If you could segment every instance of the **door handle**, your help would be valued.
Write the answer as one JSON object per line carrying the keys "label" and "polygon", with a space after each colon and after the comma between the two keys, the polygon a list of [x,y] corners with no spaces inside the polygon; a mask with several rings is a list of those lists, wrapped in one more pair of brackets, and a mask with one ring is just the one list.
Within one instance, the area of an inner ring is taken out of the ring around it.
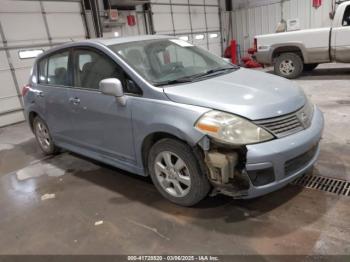
{"label": "door handle", "polygon": [[80,104],[80,99],[76,97],[75,98],[71,97],[70,99],[69,97],[69,102],[74,103],[72,104],[76,105]]}

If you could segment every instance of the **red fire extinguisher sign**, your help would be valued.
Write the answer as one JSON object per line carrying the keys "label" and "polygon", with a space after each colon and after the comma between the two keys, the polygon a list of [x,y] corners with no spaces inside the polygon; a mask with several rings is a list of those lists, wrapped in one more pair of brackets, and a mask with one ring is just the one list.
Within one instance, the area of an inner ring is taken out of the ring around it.
{"label": "red fire extinguisher sign", "polygon": [[127,22],[129,26],[135,26],[136,24],[136,20],[134,15],[128,15],[127,18]]}
{"label": "red fire extinguisher sign", "polygon": [[322,0],[313,0],[313,7],[316,8],[320,7],[322,4]]}

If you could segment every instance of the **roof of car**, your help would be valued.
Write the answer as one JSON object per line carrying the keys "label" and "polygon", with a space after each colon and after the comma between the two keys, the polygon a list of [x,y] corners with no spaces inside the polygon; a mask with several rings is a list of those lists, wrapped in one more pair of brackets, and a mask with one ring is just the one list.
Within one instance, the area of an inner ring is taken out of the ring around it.
{"label": "roof of car", "polygon": [[98,38],[80,41],[83,42],[93,42],[102,44],[108,46],[112,45],[117,44],[132,42],[143,41],[147,40],[166,39],[171,38],[171,36],[159,35],[141,35],[137,36],[120,37],[108,38]]}
{"label": "roof of car", "polygon": [[174,38],[173,36],[157,35],[141,35],[139,36],[120,37],[108,38],[100,38],[90,39],[78,41],[67,42],[56,46],[46,51],[37,57],[37,61],[41,59],[42,57],[60,50],[64,48],[68,48],[78,46],[81,44],[87,43],[94,44],[98,44],[102,45],[109,46],[116,44],[119,44],[133,42],[150,40],[165,39]]}

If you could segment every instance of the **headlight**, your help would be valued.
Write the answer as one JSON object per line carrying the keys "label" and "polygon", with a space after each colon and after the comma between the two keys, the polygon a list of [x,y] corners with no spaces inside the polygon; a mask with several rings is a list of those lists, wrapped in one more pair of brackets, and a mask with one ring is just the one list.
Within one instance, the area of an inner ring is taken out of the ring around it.
{"label": "headlight", "polygon": [[305,105],[298,113],[297,111],[297,116],[304,127],[304,128],[308,128],[311,124],[313,116],[314,110],[314,106],[308,97]]}
{"label": "headlight", "polygon": [[258,126],[243,118],[230,114],[218,111],[210,111],[202,116],[197,122],[195,126],[197,129],[211,137],[221,142],[240,145],[257,143],[273,139],[273,135],[268,132],[264,129]]}

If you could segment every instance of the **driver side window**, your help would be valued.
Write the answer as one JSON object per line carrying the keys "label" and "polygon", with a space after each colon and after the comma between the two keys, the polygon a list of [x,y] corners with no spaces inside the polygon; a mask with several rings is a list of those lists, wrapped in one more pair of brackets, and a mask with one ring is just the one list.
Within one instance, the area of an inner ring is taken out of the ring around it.
{"label": "driver side window", "polygon": [[130,94],[138,95],[142,95],[142,91],[138,85],[111,59],[105,55],[97,51],[81,48],[83,49],[76,49],[74,52],[74,86],[76,87],[95,90],[99,90],[99,82],[104,79],[111,78],[117,78],[122,82],[125,93]]}
{"label": "driver side window", "polygon": [[343,19],[342,24],[344,26],[350,26],[350,6],[347,6],[346,10],[345,10]]}
{"label": "driver side window", "polygon": [[99,90],[99,81],[108,78],[116,78],[123,82],[123,73],[121,69],[110,59],[104,55],[98,52],[88,49],[78,49],[74,51],[74,86],[82,88]]}

